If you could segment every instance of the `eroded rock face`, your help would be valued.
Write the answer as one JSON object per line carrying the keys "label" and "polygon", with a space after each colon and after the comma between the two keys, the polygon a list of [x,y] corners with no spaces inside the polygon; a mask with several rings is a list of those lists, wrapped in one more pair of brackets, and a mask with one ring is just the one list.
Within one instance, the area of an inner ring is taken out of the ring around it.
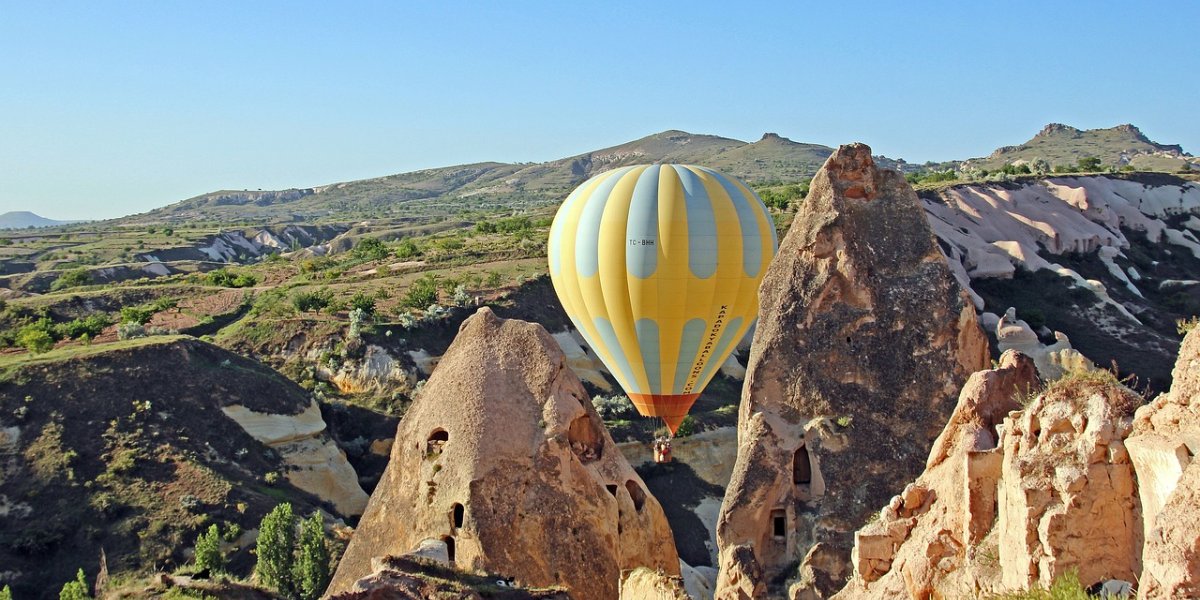
{"label": "eroded rock face", "polygon": [[1050,345],[1043,344],[1033,330],[1025,321],[1018,319],[1014,308],[1010,307],[997,323],[995,330],[999,352],[1015,350],[1033,359],[1040,377],[1047,381],[1058,379],[1070,372],[1095,370],[1093,363],[1072,347],[1068,337],[1061,332],[1054,331],[1055,343]]}
{"label": "eroded rock face", "polygon": [[354,582],[370,573],[372,557],[401,554],[427,538],[444,539],[457,568],[514,577],[523,586],[565,585],[575,599],[610,600],[618,596],[621,572],[642,566],[679,576],[679,561],[668,524],[659,505],[614,444],[557,344],[540,325],[500,319],[485,307],[463,324],[457,337],[400,424],[388,467],[335,574],[330,593],[348,590]]}
{"label": "eroded rock face", "polygon": [[1200,467],[1193,458],[1200,449],[1200,334],[1194,330],[1185,337],[1174,369],[1172,389],[1138,410],[1134,422],[1134,433],[1126,442],[1138,479],[1144,526],[1143,570],[1139,595],[1146,598],[1188,598],[1200,595]]}
{"label": "eroded rock face", "polygon": [[836,150],[819,172],[760,288],[761,308],[740,408],[738,460],[723,505],[717,534],[722,548],[749,546],[768,581],[822,546],[812,557],[838,571],[816,567],[809,586],[819,598],[840,589],[848,572],[852,533],[870,514],[918,474],[920,465],[948,417],[961,384],[988,361],[987,342],[970,305],[948,269],[915,194],[898,172],[877,169],[867,146],[856,143]]}
{"label": "eroded rock face", "polygon": [[457,571],[440,560],[428,558],[418,552],[413,552],[402,556],[386,557],[373,561],[371,573],[354,583],[352,589],[332,595],[331,600],[425,600],[435,598],[439,600],[482,600],[486,598],[496,598],[506,600],[570,600],[571,596],[560,590],[527,590],[508,586],[507,582]]}
{"label": "eroded rock face", "polygon": [[993,527],[996,517],[997,486],[1001,473],[1002,451],[999,446],[999,426],[1010,411],[1020,409],[1019,398],[1037,386],[1037,376],[1032,359],[1011,350],[1002,355],[998,369],[975,372],[964,386],[948,424],[933,446],[924,473],[881,509],[879,518],[856,533],[853,560],[856,577],[836,598],[930,598],[936,591],[954,590],[966,598],[981,587],[972,574],[961,568],[968,559],[968,549],[978,545]]}

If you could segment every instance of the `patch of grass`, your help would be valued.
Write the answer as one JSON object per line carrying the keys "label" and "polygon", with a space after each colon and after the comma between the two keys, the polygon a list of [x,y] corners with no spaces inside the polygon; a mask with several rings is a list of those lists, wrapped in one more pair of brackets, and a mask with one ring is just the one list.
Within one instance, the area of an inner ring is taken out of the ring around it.
{"label": "patch of grass", "polygon": [[1038,587],[1025,591],[1007,593],[989,596],[988,600],[1090,600],[1100,597],[1089,595],[1080,582],[1076,571],[1072,570],[1061,575],[1054,581],[1049,589]]}

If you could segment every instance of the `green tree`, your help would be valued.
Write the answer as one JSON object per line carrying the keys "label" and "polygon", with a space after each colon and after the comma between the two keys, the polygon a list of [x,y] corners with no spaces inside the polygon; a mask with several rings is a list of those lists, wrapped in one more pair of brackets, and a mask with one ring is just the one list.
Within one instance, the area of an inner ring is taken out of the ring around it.
{"label": "green tree", "polygon": [[304,520],[301,527],[294,577],[298,594],[301,600],[318,600],[330,582],[330,553],[325,539],[322,518],[319,512],[315,512],[310,518]]}
{"label": "green tree", "polygon": [[360,291],[353,296],[348,303],[348,307],[351,309],[360,309],[365,313],[369,315],[375,313],[376,307],[375,298],[367,295]]}
{"label": "green tree", "polygon": [[0,591],[0,600],[12,600],[12,595],[10,587],[6,584]]}
{"label": "green tree", "polygon": [[83,570],[79,569],[75,580],[64,584],[59,595],[60,600],[81,600],[90,599],[89,588]]}
{"label": "green tree", "polygon": [[292,304],[299,312],[317,311],[328,306],[332,299],[332,294],[328,289],[323,289],[311,292],[298,292],[292,296]]}
{"label": "green tree", "polygon": [[278,505],[262,519],[256,550],[257,560],[255,571],[261,581],[266,585],[275,589],[285,596],[294,596],[295,584],[293,576],[294,562],[294,548],[296,539],[295,519],[291,505],[287,502]]}
{"label": "green tree", "polygon": [[1086,157],[1078,159],[1078,166],[1080,171],[1088,172],[1092,172],[1100,170],[1101,164],[1101,159],[1094,157]]}
{"label": "green tree", "polygon": [[400,241],[395,250],[395,255],[402,260],[422,255],[422,251],[415,241],[409,238],[405,238]]}
{"label": "green tree", "polygon": [[358,241],[353,248],[352,255],[356,258],[367,260],[379,260],[385,258],[389,255],[389,251],[385,244],[378,238],[365,238]]}
{"label": "green tree", "polygon": [[122,307],[120,311],[122,323],[135,323],[144,325],[150,321],[157,310],[151,305],[143,306],[130,306]]}
{"label": "green tree", "polygon": [[423,309],[437,302],[438,297],[438,283],[436,277],[428,274],[419,278],[411,283],[402,300],[402,304],[407,307]]}
{"label": "green tree", "polygon": [[31,353],[38,354],[46,352],[50,350],[54,347],[55,340],[50,330],[48,319],[44,319],[37,322],[22,327],[18,332],[15,340],[17,344],[28,349]]}
{"label": "green tree", "polygon": [[221,536],[218,525],[212,524],[208,529],[200,534],[195,543],[195,563],[197,568],[212,573],[222,572],[225,567],[225,561],[221,549]]}

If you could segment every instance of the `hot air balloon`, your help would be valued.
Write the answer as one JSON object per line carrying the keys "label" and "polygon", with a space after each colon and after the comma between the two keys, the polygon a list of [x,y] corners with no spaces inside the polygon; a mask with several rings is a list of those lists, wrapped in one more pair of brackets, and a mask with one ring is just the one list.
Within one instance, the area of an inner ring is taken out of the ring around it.
{"label": "hot air balloon", "polygon": [[773,220],[757,195],[742,182],[705,167],[685,165],[643,165],[619,168],[596,175],[577,187],[560,206],[549,232],[548,250],[550,273],[556,293],[574,325],[616,379],[642,415],[662,418],[672,436],[705,386],[757,319],[758,287],[777,246]]}

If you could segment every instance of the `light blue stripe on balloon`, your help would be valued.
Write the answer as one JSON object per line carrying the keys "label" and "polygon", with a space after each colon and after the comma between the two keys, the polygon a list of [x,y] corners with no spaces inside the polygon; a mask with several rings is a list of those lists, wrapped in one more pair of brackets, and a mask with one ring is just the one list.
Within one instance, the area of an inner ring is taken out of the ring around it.
{"label": "light blue stripe on balloon", "polygon": [[763,241],[759,232],[758,221],[758,216],[755,212],[755,203],[760,201],[747,197],[738,186],[719,173],[710,169],[704,168],[703,170],[713,176],[722,185],[732,202],[736,212],[741,232],[743,255],[743,268],[747,277],[756,277],[763,267],[762,261]]}
{"label": "light blue stripe on balloon", "polygon": [[623,176],[634,167],[623,167],[597,177],[606,177],[593,192],[584,200],[586,204],[578,224],[578,232],[576,238],[576,267],[581,277],[592,277],[598,272],[598,250],[601,220],[609,195]]}
{"label": "light blue stripe on balloon", "polygon": [[610,321],[603,317],[594,317],[594,324],[607,350],[616,364],[612,365],[604,361],[611,371],[620,371],[620,378],[627,393],[651,393],[633,388],[637,386],[637,381],[633,376],[633,371],[630,363],[621,346],[618,338]]}
{"label": "light blue stripe on balloon", "polygon": [[581,196],[586,183],[575,189],[561,205],[552,224],[551,230],[548,237],[549,241],[548,252],[550,259],[551,272],[558,275],[561,271],[561,256],[566,217],[569,213],[571,205]]}
{"label": "light blue stripe on balloon", "polygon": [[771,257],[773,258],[778,248],[778,240],[776,230],[774,224],[774,220],[762,200],[753,189],[749,190],[757,204],[757,208],[766,220],[771,236],[772,243],[771,248]]}
{"label": "light blue stripe on balloon", "polygon": [[633,190],[628,217],[626,251],[627,273],[641,279],[646,279],[655,273],[657,267],[658,247],[658,194],[660,165],[647,167],[640,175]]}
{"label": "light blue stripe on balloon", "polygon": [[682,333],[672,394],[682,394],[688,378],[696,360],[698,351],[706,328],[705,320],[696,318],[685,323]]}
{"label": "light blue stripe on balloon", "polygon": [[735,337],[742,322],[742,317],[736,317],[728,322],[715,348],[697,381],[697,385],[702,386],[707,383],[714,369],[720,367],[723,363],[726,357],[726,353],[729,349],[731,343],[735,341]]}
{"label": "light blue stripe on balloon", "polygon": [[711,201],[701,179],[687,167],[671,165],[678,174],[684,190],[688,229],[688,251],[689,269],[694,276],[704,280],[711,277],[717,269],[718,257],[718,243],[715,219]]}
{"label": "light blue stripe on balloon", "polygon": [[647,382],[651,393],[661,393],[661,368],[659,328],[656,321],[644,318],[635,321],[635,330],[642,356],[642,360],[647,378]]}

